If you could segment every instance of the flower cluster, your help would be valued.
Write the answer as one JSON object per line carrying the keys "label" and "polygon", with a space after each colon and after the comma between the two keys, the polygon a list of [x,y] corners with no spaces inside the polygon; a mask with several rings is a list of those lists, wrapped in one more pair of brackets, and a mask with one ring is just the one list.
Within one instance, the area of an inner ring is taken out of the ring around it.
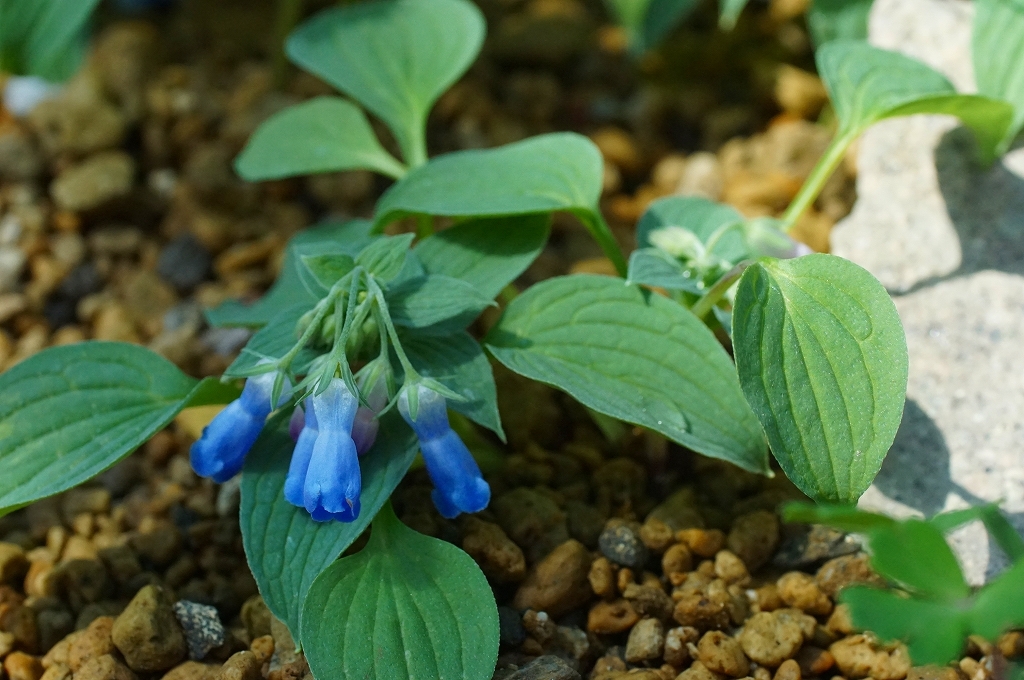
{"label": "flower cluster", "polygon": [[[286,501],[306,509],[313,520],[352,522],[360,513],[361,475],[358,458],[372,447],[379,425],[378,414],[388,402],[386,380],[376,379],[368,388],[367,402],[370,407],[360,405],[358,396],[352,393],[344,380],[335,376],[323,390],[305,399],[304,407],[297,406],[289,427],[296,442],[284,487]],[[404,386],[397,403],[399,412],[417,435],[427,470],[435,486],[432,497],[442,517],[453,518],[462,512],[478,512],[487,506],[491,493],[468,449],[449,424],[445,397],[422,383]],[[274,374],[265,374],[248,379],[241,396],[215,417],[191,449],[191,464],[198,474],[223,482],[240,472],[246,456],[258,437],[271,410],[271,396]]]}

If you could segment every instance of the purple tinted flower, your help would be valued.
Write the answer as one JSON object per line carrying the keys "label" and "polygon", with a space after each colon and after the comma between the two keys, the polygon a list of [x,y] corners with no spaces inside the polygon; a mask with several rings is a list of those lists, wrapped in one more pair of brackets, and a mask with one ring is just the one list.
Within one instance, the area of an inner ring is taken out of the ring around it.
{"label": "purple tinted flower", "polygon": [[275,374],[269,373],[249,378],[246,382],[241,396],[221,411],[204,430],[201,438],[192,445],[190,452],[190,463],[198,475],[212,478],[215,482],[223,483],[240,472],[246,456],[258,437],[268,416],[272,410],[270,400]]}
{"label": "purple tinted flower", "polygon": [[[307,398],[305,411],[297,406],[295,413],[304,414],[298,435],[294,436],[296,441],[284,487],[284,496],[289,503],[298,507],[305,507],[304,500],[304,487],[313,449],[318,433],[318,426],[311,400]],[[292,422],[296,420],[293,414]]]}
{"label": "purple tinted flower", "polygon": [[388,403],[388,392],[386,380],[381,377],[377,377],[370,390],[365,396],[370,408],[361,405],[357,411],[352,431],[357,450],[360,456],[366,453],[373,446],[379,427],[378,415]]}
{"label": "purple tinted flower", "polygon": [[305,425],[305,414],[302,406],[298,405],[297,404],[289,421],[289,436],[293,441],[297,441],[300,434]]}
{"label": "purple tinted flower", "polygon": [[398,410],[417,435],[428,473],[435,487],[432,493],[432,500],[442,516],[451,519],[463,512],[471,513],[483,510],[490,501],[490,486],[484,481],[478,466],[465,445],[449,424],[445,397],[422,384],[410,388],[417,390],[417,410],[415,420],[411,414],[407,387],[399,397]]}
{"label": "purple tinted flower", "polygon": [[360,510],[361,477],[356,447],[352,437],[352,430],[359,403],[341,378],[334,378],[324,392],[311,398],[311,412],[317,423],[317,431],[312,448],[303,486],[303,505],[315,521],[326,521],[332,519],[348,522],[357,518]]}

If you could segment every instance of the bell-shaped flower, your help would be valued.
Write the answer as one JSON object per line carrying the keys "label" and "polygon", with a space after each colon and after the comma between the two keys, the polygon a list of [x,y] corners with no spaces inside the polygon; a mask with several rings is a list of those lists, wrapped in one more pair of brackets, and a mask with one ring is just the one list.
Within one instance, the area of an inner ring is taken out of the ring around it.
{"label": "bell-shaped flower", "polygon": [[[310,412],[315,421],[317,429],[303,483],[303,505],[315,521],[327,521],[332,519],[348,522],[357,519],[360,509],[361,477],[357,451],[352,436],[352,430],[359,402],[341,378],[334,378],[324,392],[311,398]],[[311,416],[307,414],[307,428]]]}
{"label": "bell-shaped flower", "polygon": [[388,394],[387,381],[384,376],[371,374],[369,378],[361,382],[357,379],[357,383],[361,389],[370,391],[363,393],[369,407],[360,405],[357,411],[353,427],[352,434],[359,456],[364,455],[374,444],[379,428],[378,414],[385,408],[389,399]]}
{"label": "bell-shaped flower", "polygon": [[296,442],[284,486],[284,496],[289,503],[298,507],[305,507],[304,500],[304,487],[310,461],[312,457],[313,447],[318,435],[318,426],[311,398],[306,400],[306,409],[297,407],[290,424],[290,429],[297,425],[299,429],[298,433],[293,436]]}
{"label": "bell-shaped flower", "polygon": [[[246,456],[261,432],[267,417],[272,410],[271,395],[276,373],[267,373],[247,379],[241,396],[222,410],[203,431],[201,438],[192,445],[190,452],[190,462],[197,475],[212,478],[215,482],[222,483],[233,477],[241,471]],[[286,385],[284,400],[290,392],[290,385]]]}
{"label": "bell-shaped flower", "polygon": [[[483,480],[480,470],[464,443],[450,427],[445,398],[437,392],[422,384],[404,388],[399,397],[398,410],[417,436],[428,473],[435,487],[432,493],[432,499],[442,517],[452,519],[462,512],[471,513],[481,511],[488,505],[490,498],[490,486]],[[410,405],[409,390],[416,390],[415,405]]]}

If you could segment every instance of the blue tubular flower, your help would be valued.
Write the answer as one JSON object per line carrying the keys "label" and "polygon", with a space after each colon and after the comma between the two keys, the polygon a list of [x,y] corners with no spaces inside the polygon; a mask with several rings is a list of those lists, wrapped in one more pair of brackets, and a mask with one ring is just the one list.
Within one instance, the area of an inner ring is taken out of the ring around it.
{"label": "blue tubular flower", "polygon": [[[449,425],[445,397],[422,384],[404,389],[398,400],[398,410],[417,436],[428,473],[435,486],[432,499],[440,514],[445,518],[452,519],[462,512],[471,513],[481,511],[488,505],[490,498],[490,487],[483,479],[479,468],[465,445]],[[414,420],[411,415],[408,394],[408,389],[417,389],[417,412]]]}
{"label": "blue tubular flower", "polygon": [[[304,414],[303,423],[297,437],[284,487],[284,496],[289,503],[298,507],[304,507],[304,486],[314,446],[318,433],[318,425],[311,400],[307,399]],[[296,413],[304,413],[297,406]]]}
{"label": "blue tubular flower", "polygon": [[312,405],[311,412],[318,426],[318,431],[312,449],[303,487],[303,505],[315,521],[337,520],[347,522],[357,519],[360,509],[361,477],[356,447],[352,437],[352,429],[359,403],[341,378],[334,378],[324,392],[311,398]]}
{"label": "blue tubular flower", "polygon": [[275,374],[269,373],[249,378],[246,382],[241,396],[221,411],[204,430],[200,439],[193,444],[190,451],[190,462],[197,475],[211,478],[218,483],[223,483],[240,472],[246,456],[258,437],[268,416],[272,410],[270,400]]}

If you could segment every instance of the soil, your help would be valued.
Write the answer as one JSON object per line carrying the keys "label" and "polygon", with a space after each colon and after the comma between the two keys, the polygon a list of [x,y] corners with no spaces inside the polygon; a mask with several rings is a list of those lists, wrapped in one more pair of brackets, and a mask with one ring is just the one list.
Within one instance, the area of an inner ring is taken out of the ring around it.
{"label": "soil", "polygon": [[[495,498],[488,511],[452,522],[435,513],[424,473],[412,473],[394,495],[397,513],[411,528],[458,544],[477,560],[493,586],[501,617],[501,653],[495,678],[682,680],[842,678],[981,680],[999,672],[1006,657],[1024,656],[1024,633],[1008,633],[995,645],[973,640],[958,666],[912,669],[905,650],[854,631],[834,596],[848,582],[877,581],[855,541],[822,527],[781,526],[775,509],[800,495],[780,474],[770,481],[686,451],[638,428],[611,442],[572,399],[496,367],[502,416],[509,439],[504,469],[489,476]],[[230,298],[255,299],[274,280],[288,237],[322,217],[368,216],[386,181],[357,171],[251,186],[234,177],[230,163],[259,122],[278,109],[331,89],[307,74],[291,71],[283,88],[275,88],[270,2],[184,2],[179,10],[135,20],[103,17],[88,63],[59,99],[42,105],[23,121],[0,111],[0,369],[9,367],[44,348],[93,338],[144,343],[195,376],[217,375],[230,363],[249,333],[205,327],[201,311]],[[432,152],[498,145],[547,131],[570,129],[591,136],[606,158],[604,210],[624,248],[632,248],[634,223],[650,201],[662,195],[695,194],[730,203],[748,215],[776,215],[787,205],[831,136],[818,122],[826,97],[815,75],[799,0],[780,0],[751,9],[731,35],[717,32],[708,6],[657,53],[633,62],[597,0],[486,0],[490,36],[480,61],[437,104],[428,132]],[[309,675],[283,626],[270,617],[246,565],[237,521],[238,487],[198,479],[188,465],[188,448],[210,414],[191,410],[98,480],[0,519],[0,659],[10,680],[192,679],[285,680]],[[551,244],[518,284],[568,272],[611,270],[583,228],[567,217],[557,216]],[[853,206],[854,165],[842,166],[796,232],[811,248],[826,250],[829,228]]]}

